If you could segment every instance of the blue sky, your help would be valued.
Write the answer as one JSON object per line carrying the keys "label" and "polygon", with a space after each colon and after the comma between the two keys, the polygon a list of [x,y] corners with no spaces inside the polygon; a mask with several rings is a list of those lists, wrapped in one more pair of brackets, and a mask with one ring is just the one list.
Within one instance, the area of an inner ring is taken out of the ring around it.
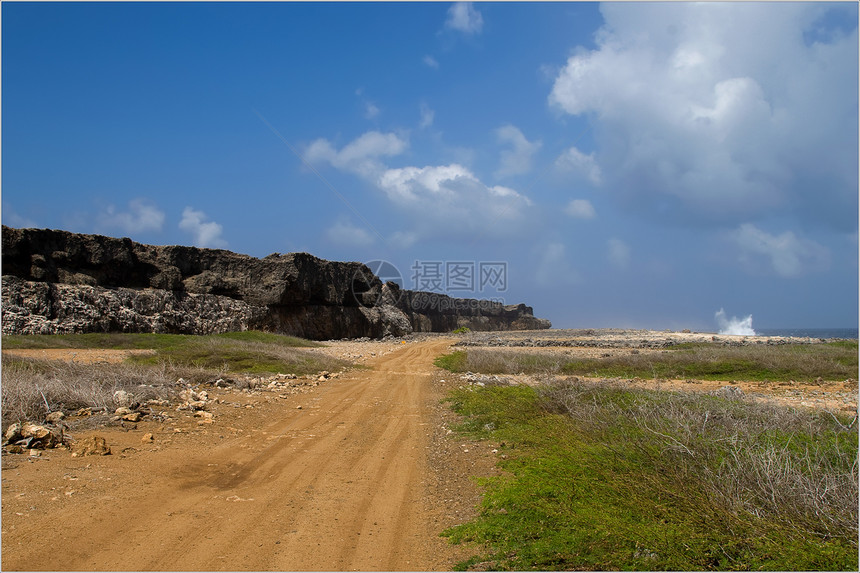
{"label": "blue sky", "polygon": [[330,260],[391,261],[409,289],[445,263],[506,263],[506,280],[448,294],[527,303],[558,327],[626,327],[716,330],[715,313],[753,318],[753,328],[857,326],[858,313],[858,15],[856,3],[257,3],[2,3],[2,222],[15,227],[44,227],[128,237],[140,242],[225,248],[259,257],[275,252],[305,251]]}

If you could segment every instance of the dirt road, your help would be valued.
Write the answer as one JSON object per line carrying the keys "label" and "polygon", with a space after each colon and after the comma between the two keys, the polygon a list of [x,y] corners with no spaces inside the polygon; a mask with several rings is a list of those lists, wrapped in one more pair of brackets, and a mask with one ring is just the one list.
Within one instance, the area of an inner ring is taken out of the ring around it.
{"label": "dirt road", "polygon": [[3,471],[2,565],[4,570],[449,570],[462,550],[437,535],[452,515],[443,516],[446,493],[427,468],[433,434],[439,432],[440,389],[431,381],[440,377],[432,359],[445,351],[451,341],[436,340],[411,344],[368,363],[373,370],[357,371],[324,385],[296,402],[274,400],[223,410],[212,426],[160,430],[151,449],[140,445],[141,429],[114,435],[114,456],[74,458],[66,451],[48,451],[42,459],[18,461],[17,466]]}

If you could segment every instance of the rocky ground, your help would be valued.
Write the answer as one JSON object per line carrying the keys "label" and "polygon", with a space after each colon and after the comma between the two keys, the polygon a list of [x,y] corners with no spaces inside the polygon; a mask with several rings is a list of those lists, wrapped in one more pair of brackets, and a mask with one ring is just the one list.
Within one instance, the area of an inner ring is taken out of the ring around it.
{"label": "rocky ground", "polygon": [[[823,339],[811,338],[720,335],[712,333],[657,331],[625,329],[555,329],[551,330],[496,333],[469,333],[456,342],[456,347],[499,349],[516,352],[561,354],[571,359],[608,357],[629,353],[658,353],[678,344],[693,342],[711,342],[728,345],[756,345],[773,346],[787,344],[818,344],[827,341]],[[770,402],[793,407],[824,409],[835,412],[856,412],[858,407],[858,384],[856,379],[840,380],[819,380],[812,383],[790,382],[767,382],[736,380],[729,382],[684,379],[678,380],[636,378],[619,381],[633,386],[656,389],[703,392],[723,392],[753,400]],[[536,384],[541,380],[541,376],[515,375],[496,377],[477,374],[464,375],[464,379],[473,382],[485,382],[503,378],[512,383]]]}

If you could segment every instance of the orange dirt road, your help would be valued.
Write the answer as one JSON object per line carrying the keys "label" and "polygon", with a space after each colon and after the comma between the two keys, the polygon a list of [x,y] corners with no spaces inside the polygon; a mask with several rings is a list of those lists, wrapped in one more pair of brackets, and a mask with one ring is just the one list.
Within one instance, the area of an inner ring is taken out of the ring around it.
{"label": "orange dirt road", "polygon": [[18,469],[4,470],[2,558],[3,570],[273,570],[448,570],[453,566],[458,549],[440,537],[439,501],[428,491],[428,453],[440,392],[433,389],[434,358],[447,350],[450,340],[413,343],[369,363],[373,370],[357,370],[323,385],[302,399],[300,410],[294,402],[282,401],[264,418],[253,419],[257,431],[248,426],[249,416],[216,414],[215,423],[204,432],[192,427],[188,435],[207,435],[192,443],[200,447],[170,447],[143,452],[141,448],[126,448],[131,454],[75,458],[65,451],[51,451],[48,459],[19,462]]}

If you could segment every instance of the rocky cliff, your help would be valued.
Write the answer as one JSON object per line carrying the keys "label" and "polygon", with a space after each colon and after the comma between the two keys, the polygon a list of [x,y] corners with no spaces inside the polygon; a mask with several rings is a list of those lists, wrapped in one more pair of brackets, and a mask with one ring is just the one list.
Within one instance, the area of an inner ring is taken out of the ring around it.
{"label": "rocky cliff", "polygon": [[200,334],[251,329],[284,333],[314,339],[397,336],[414,332],[445,332],[463,326],[476,330],[512,330],[550,328],[549,321],[534,318],[531,307],[453,298],[444,295],[403,290],[393,283],[384,284],[362,263],[326,261],[305,253],[275,254],[260,259],[223,250],[178,246],[141,245],[130,240],[52,230],[17,229],[2,227],[2,333],[157,332]]}

